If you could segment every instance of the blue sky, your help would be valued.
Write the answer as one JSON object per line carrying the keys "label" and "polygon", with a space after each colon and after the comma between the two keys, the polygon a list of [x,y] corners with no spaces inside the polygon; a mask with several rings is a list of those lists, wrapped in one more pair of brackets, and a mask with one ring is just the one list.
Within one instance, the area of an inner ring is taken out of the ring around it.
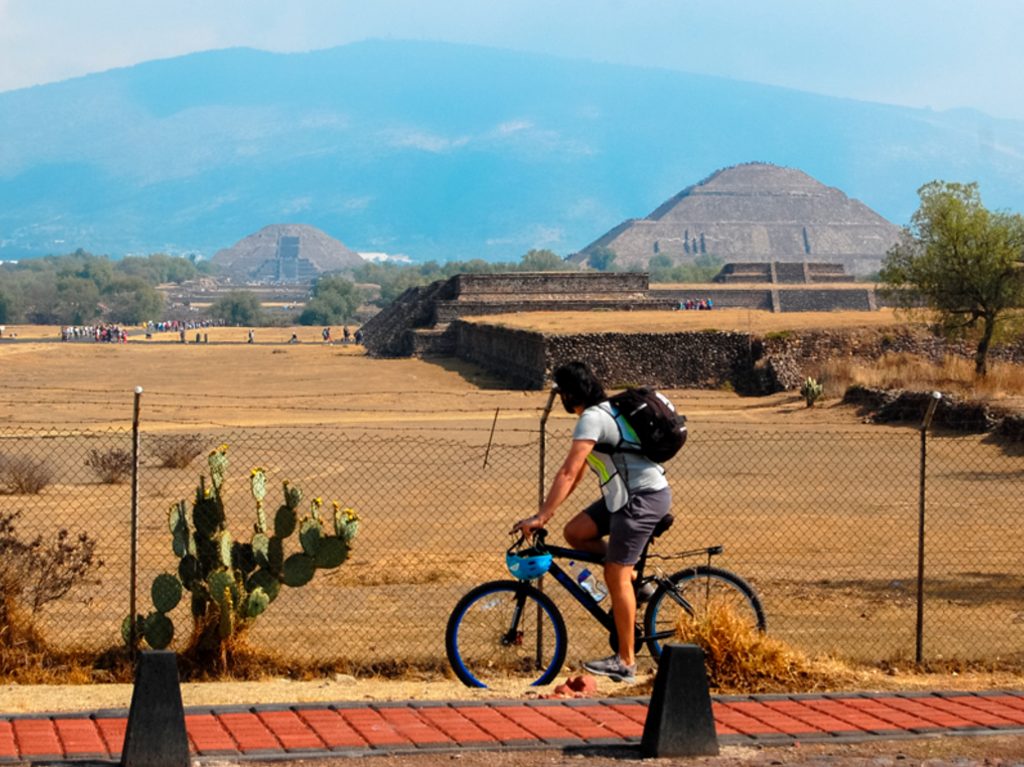
{"label": "blue sky", "polygon": [[835,96],[934,109],[975,108],[997,117],[1024,119],[1024,49],[1018,38],[1024,27],[1024,2],[1017,0],[556,0],[0,0],[0,92],[200,50],[239,46],[286,52],[326,48],[368,38],[444,40],[626,64],[660,67],[773,84]]}

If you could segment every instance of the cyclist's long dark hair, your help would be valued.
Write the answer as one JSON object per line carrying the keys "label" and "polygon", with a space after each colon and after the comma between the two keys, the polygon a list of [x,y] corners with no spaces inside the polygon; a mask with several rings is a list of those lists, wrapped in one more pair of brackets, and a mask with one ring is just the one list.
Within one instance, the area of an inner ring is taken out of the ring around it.
{"label": "cyclist's long dark hair", "polygon": [[553,373],[553,379],[562,397],[563,404],[567,412],[574,413],[577,406],[581,406],[585,408],[599,404],[608,399],[603,386],[585,363],[578,361],[573,361],[556,368]]}

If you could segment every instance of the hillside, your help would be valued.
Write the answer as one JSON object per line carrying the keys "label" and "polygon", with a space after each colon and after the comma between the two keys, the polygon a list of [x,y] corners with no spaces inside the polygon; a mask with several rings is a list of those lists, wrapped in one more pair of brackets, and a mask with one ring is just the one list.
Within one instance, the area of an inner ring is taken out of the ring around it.
{"label": "hillside", "polygon": [[796,168],[856,199],[896,224],[905,224],[916,205],[915,189],[932,178],[979,181],[988,206],[1024,208],[1024,122],[995,120],[971,111],[937,112],[844,100],[724,79],[439,43],[365,42],[307,54],[275,54],[237,48],[185,56],[0,94],[0,260],[82,248],[101,253],[198,252],[208,256],[271,223],[286,221],[314,226],[356,250],[403,252],[417,259],[516,259],[530,247],[548,247],[563,255],[579,250],[624,219],[641,216],[719,168],[756,160]]}

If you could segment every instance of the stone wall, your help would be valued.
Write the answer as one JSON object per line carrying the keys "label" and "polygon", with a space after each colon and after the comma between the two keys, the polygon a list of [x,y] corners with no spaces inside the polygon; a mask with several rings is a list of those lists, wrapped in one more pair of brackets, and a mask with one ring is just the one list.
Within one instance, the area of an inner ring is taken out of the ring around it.
{"label": "stone wall", "polygon": [[528,389],[539,389],[545,386],[548,372],[545,347],[546,339],[542,333],[498,326],[463,322],[456,322],[451,325],[455,341],[456,355],[460,358],[475,363],[493,373],[511,385]]}
{"label": "stone wall", "polygon": [[520,312],[549,311],[625,311],[648,310],[670,310],[676,308],[676,302],[670,299],[642,298],[614,300],[598,299],[589,299],[577,300],[562,298],[562,299],[519,301],[504,301],[500,303],[460,301],[442,301],[437,303],[435,311],[436,322],[441,323],[451,322],[461,317],[479,316]]}
{"label": "stone wall", "polygon": [[647,273],[579,272],[510,272],[495,274],[461,274],[451,278],[456,300],[478,300],[478,294],[502,295],[511,299],[536,295],[568,295],[587,293],[609,296],[620,294],[634,294],[641,298],[648,288],[649,282]]}
{"label": "stone wall", "polygon": [[873,287],[830,288],[798,287],[786,288],[775,287],[736,289],[727,288],[716,285],[701,286],[690,289],[651,289],[648,293],[650,299],[673,305],[688,299],[702,299],[711,298],[716,308],[742,308],[781,312],[852,310],[861,311],[871,311],[875,308]]}
{"label": "stone wall", "polygon": [[454,326],[456,356],[481,366],[514,386],[536,389],[546,386],[552,370],[559,365],[577,359],[585,360],[603,380],[618,386],[643,383],[668,388],[714,388],[738,380],[749,381],[754,362],[749,335],[714,331],[655,334],[590,333],[567,335],[547,335],[537,332],[474,323],[456,322]]}
{"label": "stone wall", "polygon": [[802,288],[800,289],[783,289],[778,291],[779,310],[783,312],[830,311],[838,310],[857,311],[868,311],[872,309],[871,297],[872,289],[840,289],[834,290],[826,289]]}
{"label": "stone wall", "polygon": [[[532,389],[546,386],[552,369],[574,359],[586,360],[600,377],[611,385],[648,384],[668,388],[717,388],[727,384],[743,394],[763,394],[799,388],[805,376],[816,372],[825,361],[847,358],[875,359],[887,352],[904,352],[924,356],[940,363],[948,353],[971,358],[975,349],[969,344],[948,344],[924,331],[895,326],[891,328],[787,332],[755,336],[742,333],[713,331],[666,333],[616,333],[550,334],[475,323],[454,322],[451,329],[454,355],[480,365],[512,385]],[[1015,344],[994,349],[990,358],[1024,363],[1024,340]]]}

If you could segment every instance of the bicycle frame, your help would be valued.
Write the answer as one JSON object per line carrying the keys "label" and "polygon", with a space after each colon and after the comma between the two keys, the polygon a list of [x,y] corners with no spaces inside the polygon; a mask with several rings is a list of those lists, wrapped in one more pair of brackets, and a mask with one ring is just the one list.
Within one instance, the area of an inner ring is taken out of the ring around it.
{"label": "bicycle frame", "polygon": [[570,594],[597,620],[609,631],[614,630],[614,619],[610,609],[606,610],[589,594],[563,569],[558,565],[557,560],[561,559],[572,560],[603,566],[604,560],[602,556],[594,553],[545,544],[545,548],[554,558],[547,574],[553,576],[564,589]]}
{"label": "bicycle frame", "polygon": [[[543,543],[544,549],[554,557],[548,573],[610,633],[615,631],[614,617],[611,608],[605,609],[597,602],[562,568],[558,564],[558,560],[574,560],[604,567],[604,559],[601,555],[585,551]],[[682,552],[671,558],[682,558],[703,555],[707,556],[709,564],[712,557],[722,552],[722,546],[714,546]],[[635,582],[639,584],[645,581],[645,570],[652,538],[645,546],[634,569],[636,576]],[[692,609],[689,603],[679,594],[670,594],[671,598],[688,611]],[[650,638],[640,632],[637,636],[637,642],[641,644]]]}

